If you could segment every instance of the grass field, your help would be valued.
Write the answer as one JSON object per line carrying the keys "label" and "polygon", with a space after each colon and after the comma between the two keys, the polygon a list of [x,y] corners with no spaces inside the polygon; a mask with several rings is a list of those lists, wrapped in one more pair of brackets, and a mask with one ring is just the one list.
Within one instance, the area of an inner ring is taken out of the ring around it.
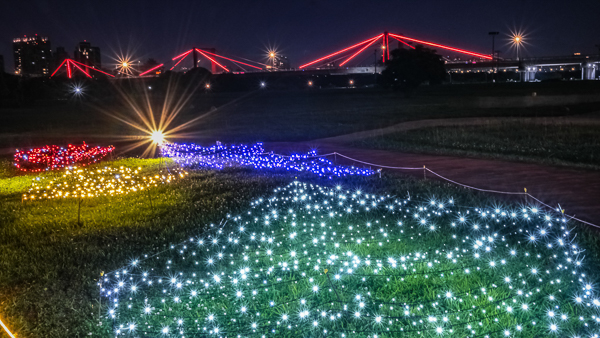
{"label": "grass field", "polygon": [[[324,336],[326,332],[344,332],[347,336],[394,337],[401,333],[419,337],[498,335],[509,334],[525,336],[560,335],[579,332],[588,336],[595,327],[597,268],[600,261],[597,234],[577,226],[577,242],[586,252],[583,267],[573,266],[583,258],[579,249],[551,250],[546,246],[562,247],[574,237],[556,214],[535,213],[530,207],[430,181],[419,181],[398,175],[322,180],[304,175],[239,169],[190,171],[186,177],[164,185],[124,195],[83,199],[78,223],[79,199],[21,201],[34,179],[40,178],[40,184],[61,177],[57,171],[35,175],[16,172],[7,159],[16,148],[70,142],[115,143],[134,130],[100,112],[115,112],[133,116],[131,109],[115,101],[103,103],[92,101],[0,111],[0,170],[0,316],[19,337],[62,337],[113,336],[118,332],[126,336],[184,336],[229,335]],[[442,102],[450,95],[487,95],[489,89],[452,87],[449,92],[423,91],[423,96],[407,99],[392,93],[367,90],[286,92],[259,92],[251,94],[200,94],[184,105],[179,122],[199,116],[213,107],[224,107],[194,126],[191,138],[213,141],[287,141],[316,139],[418,119],[478,116],[550,116],[593,112],[596,105],[511,109],[451,109]],[[577,148],[570,138],[582,141],[592,134],[585,128],[574,133],[569,129],[536,131],[519,143],[530,143],[541,138],[549,143],[556,134],[578,154],[570,164],[595,165],[596,157],[584,157],[599,145],[594,141]],[[174,164],[156,159],[124,158],[95,165],[141,167],[144,174],[162,173]],[[500,130],[486,133],[488,148],[499,154],[506,150],[493,148],[503,132],[520,133]],[[198,239],[215,240],[219,243],[198,249],[198,257],[184,246],[198,245]],[[252,268],[247,284],[234,285],[242,268]],[[166,287],[145,287],[143,272],[149,271],[151,280]],[[566,93],[553,86],[535,88],[550,95]],[[514,88],[503,87],[496,95],[515,95]],[[159,258],[144,261],[143,257],[160,252]],[[131,278],[124,282],[122,270],[129,270]],[[99,299],[99,281],[105,289],[104,297]],[[304,186],[288,185],[295,180],[308,183]],[[379,147],[382,141],[374,139],[368,146]],[[468,216],[464,223],[457,221],[459,213]],[[128,296],[114,297],[114,288]],[[482,132],[469,130],[474,140]],[[206,297],[194,297],[191,292],[206,293]],[[157,94],[156,107],[160,107],[163,99]],[[533,158],[531,152],[516,155]],[[516,212],[513,218],[500,212]],[[298,253],[297,264],[290,251]],[[184,283],[181,289],[171,279]],[[524,86],[523,95],[533,87]],[[584,290],[588,281],[593,289]],[[297,240],[289,239],[297,231]]]}
{"label": "grass field", "polygon": [[[474,95],[530,95],[532,89],[544,94],[544,88],[522,87],[520,91],[509,87],[445,86],[440,89],[424,88],[421,94],[412,98],[405,98],[397,93],[380,90],[352,89],[301,91],[259,91],[248,93],[197,93],[193,95],[169,95],[170,104],[166,110],[171,112],[176,102],[187,99],[174,125],[202,116],[214,107],[218,109],[185,131],[192,140],[213,142],[217,140],[253,142],[260,141],[304,141],[382,127],[401,122],[437,118],[503,116],[521,117],[556,116],[587,113],[598,109],[595,104],[585,103],[563,106],[511,108],[482,108],[466,106],[455,102],[470,101]],[[106,113],[123,115],[141,124],[141,119],[135,116],[134,109],[116,98],[101,101],[95,100],[73,101],[46,104],[38,107],[0,110],[0,149],[10,149],[40,145],[47,142],[62,143],[87,141],[92,143],[115,144],[123,141],[123,135],[139,136],[144,134],[111,117]],[[161,113],[166,98],[160,92],[150,94],[156,117]],[[139,107],[144,107],[144,95],[132,97]],[[578,88],[577,84],[566,84],[562,90],[566,93]],[[556,88],[549,87],[548,94],[556,94]],[[145,115],[147,109],[141,108]]]}
{"label": "grass field", "polygon": [[[84,336],[93,331],[96,323],[92,320],[98,309],[97,299],[98,291],[95,284],[102,270],[112,269],[133,256],[159,250],[172,241],[181,241],[191,233],[201,233],[204,224],[220,220],[227,213],[245,205],[251,196],[269,191],[284,180],[276,175],[251,175],[247,172],[227,173],[202,172],[194,173],[186,181],[151,189],[151,196],[145,193],[83,200],[81,214],[82,225],[77,223],[77,199],[21,202],[21,195],[29,186],[33,175],[14,175],[10,169],[5,169],[0,182],[0,239],[0,312],[3,319],[8,318],[12,328],[23,336],[40,337]],[[139,166],[151,172],[157,170],[159,160],[146,160],[124,159],[109,164]]]}
{"label": "grass field", "polygon": [[363,147],[411,152],[450,155],[480,157],[523,161],[559,165],[600,169],[600,140],[598,136],[598,128],[594,126],[574,125],[567,124],[561,125],[546,125],[527,122],[512,122],[508,123],[474,126],[458,126],[436,127],[394,133],[357,141],[353,144]]}
{"label": "grass field", "polygon": [[[18,174],[4,162],[1,179],[0,204],[0,271],[0,314],[21,337],[104,336],[114,334],[119,325],[106,317],[110,314],[105,297],[100,304],[97,284],[102,272],[108,272],[129,264],[135,259],[164,250],[191,237],[208,239],[216,233],[207,224],[218,224],[229,218],[227,231],[242,220],[231,216],[244,215],[254,200],[271,196],[276,188],[288,184],[298,176],[273,172],[261,173],[242,169],[191,172],[185,179],[151,189],[149,195],[143,192],[120,196],[89,199],[82,203],[82,224],[77,224],[77,200],[50,200],[21,202],[20,195],[26,191],[34,175]],[[508,273],[516,278],[526,262],[465,278],[461,275],[447,279],[436,277],[435,271],[450,271],[449,263],[437,255],[448,250],[449,222],[461,211],[477,212],[469,206],[497,206],[505,210],[519,210],[518,206],[500,202],[443,184],[384,175],[384,177],[352,178],[329,181],[300,176],[302,181],[335,186],[339,184],[351,191],[361,190],[363,194],[378,192],[404,198],[410,195],[414,204],[401,206],[396,214],[385,211],[386,202],[366,213],[356,196],[351,199],[357,213],[344,214],[342,209],[335,209],[338,224],[329,222],[326,232],[354,240],[362,236],[381,235],[379,227],[386,223],[389,228],[382,228],[395,242],[380,248],[373,242],[373,250],[357,243],[345,244],[335,253],[339,255],[351,249],[361,260],[370,259],[374,265],[363,269],[372,269],[380,259],[384,266],[379,273],[394,274],[385,254],[393,251],[396,260],[402,255],[414,258],[417,252],[427,254],[428,260],[439,263],[428,278],[418,273],[416,279],[392,280],[347,281],[340,296],[347,300],[355,291],[372,298],[362,313],[372,320],[375,313],[390,318],[392,312],[374,307],[377,301],[402,303],[401,299],[430,299],[443,289],[456,295],[456,303],[443,305],[444,309],[464,310],[467,304],[483,309],[492,309],[490,304],[472,299],[462,305],[459,298],[466,302],[471,289],[490,288],[491,283]],[[302,296],[311,302],[310,313],[325,306],[314,303],[322,296],[321,302],[331,302],[333,297],[322,272],[292,284],[283,283],[277,294],[267,301],[266,294],[255,300],[246,297],[245,303],[272,319],[287,311],[297,317],[300,306],[291,300]],[[435,208],[426,214],[436,229],[421,228],[412,217],[412,208],[419,208],[433,199],[447,204],[450,198],[459,209],[448,209],[441,213]],[[360,322],[351,321],[353,311],[345,314],[338,326],[322,323],[319,329],[378,333],[380,326],[369,324],[359,331]],[[173,267],[183,272],[232,273],[233,266],[219,264],[204,268],[190,267],[179,257],[173,257]],[[98,165],[142,167],[145,172],[152,173],[162,168],[158,160],[123,159]],[[249,247],[223,248],[203,255],[202,261],[215,254],[254,254],[255,249],[264,256],[266,248],[259,242],[248,242]],[[223,319],[228,317],[217,312],[228,298],[203,304],[204,310],[191,313],[176,312],[177,318],[189,317],[205,320],[204,315],[211,312]],[[273,245],[273,250],[288,250],[295,245],[305,251],[302,261],[315,259],[317,246],[304,248],[303,241]],[[598,250],[591,236],[578,237],[586,249],[586,265],[596,263]],[[504,313],[497,316],[507,326],[536,317],[547,309],[540,305],[535,312],[514,318]],[[290,232],[289,223],[274,220],[273,238],[284,241]],[[153,277],[169,277],[162,260],[174,255],[172,251],[161,256],[157,266],[143,262],[145,268],[156,268]],[[320,217],[327,209],[308,211],[296,204],[288,206],[296,210],[296,218]],[[261,324],[260,333],[276,328],[248,316],[239,331],[249,335],[253,321]],[[252,212],[262,220],[276,208],[283,219],[289,208],[283,204]],[[315,333],[308,322],[301,320],[297,329],[280,331],[286,335]],[[153,337],[162,322],[161,315],[146,318],[152,323],[148,335]],[[508,297],[511,290],[504,286],[488,291],[489,297]],[[138,310],[145,293],[157,300],[150,289],[133,295],[132,302]],[[496,233],[510,239],[507,243],[519,247],[520,236],[513,238],[506,227]],[[539,231],[541,224],[518,221],[516,225],[528,231]],[[460,269],[477,263],[463,252],[460,256]],[[250,224],[244,236],[265,231],[262,224]],[[295,279],[299,271],[264,277],[271,281],[275,278]],[[124,313],[117,323],[134,320],[139,326],[140,315]],[[325,197],[316,190],[311,203],[323,205]],[[536,260],[537,269],[553,266],[553,260]],[[244,287],[242,292],[250,292],[262,279],[252,278],[252,284]],[[322,293],[317,295],[308,290],[315,284],[309,278],[316,280]],[[561,328],[577,328],[577,323],[561,321]],[[106,275],[105,286],[116,281],[113,274]],[[489,222],[490,227],[480,233],[491,235],[496,226]],[[437,327],[424,323],[425,332],[435,332]],[[362,229],[366,223],[380,224],[376,229]],[[464,226],[455,233],[462,236],[471,231]],[[403,228],[394,227],[399,219],[407,219]],[[260,264],[276,264],[260,255]],[[263,302],[278,301],[278,306],[272,309]],[[494,324],[478,314],[477,318],[487,325]],[[225,323],[221,327],[233,332],[235,327]],[[533,253],[539,249],[530,247],[521,249]],[[322,249],[333,250],[331,241]],[[348,231],[348,225],[356,225],[355,231]],[[548,286],[544,294],[551,292],[553,286]],[[243,219],[253,223],[254,216]],[[227,285],[227,297],[233,289]],[[402,328],[395,322],[394,331]],[[422,292],[414,289],[423,284]],[[499,253],[506,251],[498,244]],[[424,269],[420,262],[415,268]],[[452,327],[444,325],[446,332]]]}
{"label": "grass field", "polygon": [[375,195],[356,189],[346,190],[344,186],[326,188],[308,183],[295,182],[278,189],[268,197],[254,200],[247,213],[231,214],[226,223],[207,229],[204,233],[155,256],[130,260],[123,268],[109,274],[103,280],[104,294],[110,306],[104,319],[112,330],[125,336],[183,335],[187,337],[201,337],[214,335],[295,337],[341,335],[368,337],[510,336],[535,337],[551,335],[588,334],[595,332],[595,309],[578,304],[582,291],[594,277],[578,267],[580,252],[559,214],[545,213],[531,207],[469,205],[448,196],[398,195]]}

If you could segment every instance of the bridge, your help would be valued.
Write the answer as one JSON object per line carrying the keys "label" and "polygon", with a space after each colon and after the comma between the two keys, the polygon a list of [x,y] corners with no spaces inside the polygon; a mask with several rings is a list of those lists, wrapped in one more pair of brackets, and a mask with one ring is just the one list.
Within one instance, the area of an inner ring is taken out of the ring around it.
{"label": "bridge", "polygon": [[560,56],[541,57],[521,58],[520,60],[504,59],[496,59],[492,61],[446,61],[446,68],[449,73],[466,73],[485,72],[489,73],[506,72],[512,72],[521,73],[521,80],[527,82],[539,80],[535,76],[541,72],[545,73],[550,72],[565,72],[578,73],[577,78],[583,80],[592,80],[597,79],[600,74],[600,54],[594,55],[582,55]]}
{"label": "bridge", "polygon": [[[581,79],[595,79],[600,75],[598,70],[599,66],[600,55],[581,56],[583,55],[534,58],[523,58],[519,60],[504,59],[491,55],[415,38],[385,31],[374,36],[312,60],[301,65],[296,69],[286,69],[286,71],[305,71],[327,70],[332,74],[355,74],[378,73],[377,65],[380,65],[379,72],[390,58],[390,40],[397,42],[400,47],[415,49],[415,45],[421,45],[438,50],[443,50],[458,54],[466,55],[470,60],[451,60],[445,59],[447,71],[451,74],[513,72],[518,73],[522,81],[536,81],[536,73],[541,72],[564,70],[581,71]],[[184,60],[192,60],[192,68],[197,68],[200,60],[204,59],[210,63],[210,69],[213,74],[228,73],[269,72],[277,70],[265,63],[223,53],[218,54],[215,47],[193,47],[172,57],[170,70],[181,69],[184,64]],[[101,74],[114,77],[114,75],[68,58],[52,73],[51,77],[64,72],[70,79],[76,70],[88,77],[92,77],[92,73]],[[159,75],[166,64],[160,64],[130,77],[146,77]],[[362,54],[375,55],[373,62],[368,62],[366,67],[360,65],[366,63],[357,56]],[[271,53],[270,58],[274,58],[275,54]],[[371,54],[374,49],[375,53]]]}
{"label": "bridge", "polygon": [[[457,53],[471,56],[486,60],[492,60],[492,56],[454,47],[417,39],[406,36],[385,31],[375,36],[362,41],[299,66],[298,70],[344,67],[348,69],[351,61],[364,52],[371,46],[376,45],[381,51],[381,60],[383,64],[390,59],[390,39],[395,40],[409,48],[415,48],[412,44],[418,44],[451,51]],[[258,72],[272,70],[267,64],[239,57],[221,55],[217,54],[215,48],[198,48],[194,47],[172,58],[174,65],[169,69],[172,70],[179,66],[186,59],[191,56],[193,69],[198,66],[199,58],[203,57],[211,63],[211,73],[225,72],[226,73],[231,72],[231,68],[226,63],[237,68],[242,72]],[[269,57],[276,57],[273,53]]]}

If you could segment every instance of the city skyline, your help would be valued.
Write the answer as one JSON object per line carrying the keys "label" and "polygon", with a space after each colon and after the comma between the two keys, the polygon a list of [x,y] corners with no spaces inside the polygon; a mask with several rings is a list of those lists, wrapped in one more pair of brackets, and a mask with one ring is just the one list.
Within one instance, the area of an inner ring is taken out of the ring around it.
{"label": "city skyline", "polygon": [[[64,46],[68,52],[79,42],[86,40],[103,50],[103,64],[109,65],[116,56],[128,54],[141,61],[153,58],[161,62],[167,62],[181,51],[194,47],[213,47],[220,51],[257,60],[267,58],[267,51],[274,49],[287,56],[295,67],[326,53],[385,30],[391,30],[426,40],[490,54],[492,46],[488,31],[500,31],[501,35],[496,40],[496,49],[501,51],[501,56],[516,58],[516,51],[510,49],[509,38],[511,31],[525,34],[520,52],[521,56],[569,55],[573,53],[597,53],[599,23],[590,15],[583,14],[600,8],[595,1],[580,1],[570,6],[538,1],[509,1],[494,10],[485,4],[430,2],[429,6],[383,2],[367,11],[362,3],[307,1],[280,4],[272,1],[263,1],[253,4],[235,1],[219,4],[183,1],[171,6],[165,6],[156,1],[130,3],[130,8],[111,0],[101,5],[66,1],[55,7],[42,1],[35,1],[27,5],[15,3],[1,13],[0,55],[4,55],[6,72],[12,71],[12,40],[17,37],[36,34],[49,37],[54,46]],[[447,15],[449,7],[461,8],[451,16]]]}

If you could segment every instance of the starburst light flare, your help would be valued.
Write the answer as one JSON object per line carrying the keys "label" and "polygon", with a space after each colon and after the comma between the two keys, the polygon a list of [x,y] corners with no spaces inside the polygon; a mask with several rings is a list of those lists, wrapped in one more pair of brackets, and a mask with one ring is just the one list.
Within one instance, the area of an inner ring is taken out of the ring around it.
{"label": "starburst light flare", "polygon": [[128,88],[116,87],[125,104],[122,109],[101,110],[102,112],[131,128],[131,134],[110,136],[126,141],[133,141],[130,145],[122,147],[121,152],[128,152],[139,147],[146,146],[142,156],[154,156],[162,143],[177,139],[190,137],[196,135],[190,131],[198,122],[207,117],[218,112],[218,109],[213,109],[205,113],[195,114],[193,118],[185,120],[180,114],[187,107],[195,91],[204,84],[198,83],[185,87],[175,81],[170,80],[164,95],[151,96],[147,86],[136,88],[135,91],[141,91],[143,95],[132,95]]}

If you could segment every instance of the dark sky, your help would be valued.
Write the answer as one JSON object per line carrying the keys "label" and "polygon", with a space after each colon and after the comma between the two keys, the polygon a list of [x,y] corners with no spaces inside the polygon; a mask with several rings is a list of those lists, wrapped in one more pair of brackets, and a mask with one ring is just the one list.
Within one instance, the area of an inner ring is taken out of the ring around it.
{"label": "dark sky", "polygon": [[597,52],[596,44],[600,44],[600,0],[545,1],[541,0],[470,1],[458,0],[384,1],[266,0],[214,1],[100,0],[93,1],[77,0],[2,1],[0,8],[0,54],[5,56],[6,71],[13,70],[12,39],[24,35],[38,34],[50,37],[53,50],[58,46],[65,46],[71,54],[77,42],[86,40],[101,48],[105,65],[119,51],[134,53],[138,59],[154,58],[162,63],[192,46],[215,47],[220,52],[241,56],[256,60],[263,58],[268,47],[276,47],[279,52],[289,56],[294,67],[387,30],[416,38],[450,45],[483,53],[491,53],[491,40],[488,31],[501,31],[496,47],[503,51],[501,56],[514,57],[507,44],[508,37],[511,31],[521,30],[525,35],[525,55],[538,56]]}

